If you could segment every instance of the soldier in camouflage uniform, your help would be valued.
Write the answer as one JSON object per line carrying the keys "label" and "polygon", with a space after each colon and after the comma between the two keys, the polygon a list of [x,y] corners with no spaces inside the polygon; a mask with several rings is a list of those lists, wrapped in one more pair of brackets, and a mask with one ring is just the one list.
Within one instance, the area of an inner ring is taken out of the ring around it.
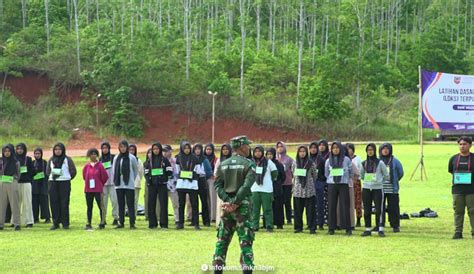
{"label": "soldier in camouflage uniform", "polygon": [[216,273],[222,272],[216,268],[225,266],[226,254],[234,233],[236,231],[239,238],[241,252],[240,263],[245,273],[251,273],[253,266],[253,253],[252,246],[254,238],[254,233],[251,214],[252,210],[251,199],[251,187],[255,181],[255,163],[245,157],[249,154],[251,142],[244,136],[240,136],[231,139],[231,145],[235,152],[233,156],[221,163],[216,173],[215,189],[219,197],[223,202],[221,212],[221,220],[218,227],[217,240],[216,248],[213,260],[213,265]]}

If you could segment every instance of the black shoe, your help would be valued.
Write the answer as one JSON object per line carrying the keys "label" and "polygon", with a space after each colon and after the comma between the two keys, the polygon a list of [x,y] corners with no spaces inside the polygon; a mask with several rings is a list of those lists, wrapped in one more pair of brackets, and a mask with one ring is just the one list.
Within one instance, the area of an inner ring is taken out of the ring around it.
{"label": "black shoe", "polygon": [[92,226],[89,224],[88,223],[85,227],[85,230],[92,230]]}
{"label": "black shoe", "polygon": [[14,225],[14,230],[16,231],[20,231],[21,230],[20,225],[16,225],[15,227]]}
{"label": "black shoe", "polygon": [[374,232],[375,232],[379,231],[379,228],[377,227],[375,227],[371,230]]}
{"label": "black shoe", "polygon": [[277,229],[283,229],[283,226],[277,226]]}
{"label": "black shoe", "polygon": [[340,230],[342,229],[338,226],[336,226],[336,230]]}
{"label": "black shoe", "polygon": [[300,229],[299,230],[295,230],[294,233],[301,233],[304,231]]}
{"label": "black shoe", "polygon": [[206,227],[210,227],[210,223],[204,223],[205,228]]}
{"label": "black shoe", "polygon": [[184,228],[183,224],[177,224],[176,227],[177,230],[183,230]]}
{"label": "black shoe", "polygon": [[54,224],[50,227],[50,230],[55,230],[59,229],[59,226]]}
{"label": "black shoe", "polygon": [[361,227],[361,218],[357,218],[356,228],[357,227]]}
{"label": "black shoe", "polygon": [[50,219],[46,219],[44,223],[47,224],[51,223],[51,220]]}
{"label": "black shoe", "polygon": [[124,225],[122,225],[118,224],[115,228],[116,229],[123,229],[124,227]]}
{"label": "black shoe", "polygon": [[136,228],[136,226],[134,225],[130,225],[130,229],[133,230],[137,229]]}
{"label": "black shoe", "polygon": [[350,228],[353,232],[355,229],[355,227],[350,227]]}
{"label": "black shoe", "polygon": [[333,230],[328,230],[328,233],[326,234],[330,235],[334,235],[335,233],[335,231]]}
{"label": "black shoe", "polygon": [[158,226],[149,226],[149,229],[153,230],[158,228]]}
{"label": "black shoe", "polygon": [[33,224],[29,224],[25,226],[27,227],[25,228],[33,228]]}
{"label": "black shoe", "polygon": [[348,236],[352,236],[352,230],[349,229],[348,231],[347,229],[345,235]]}
{"label": "black shoe", "polygon": [[103,224],[99,224],[98,228],[101,229],[99,230],[105,229],[105,223]]}
{"label": "black shoe", "polygon": [[266,227],[266,232],[272,233],[273,232],[273,228],[272,227],[268,227],[267,229]]}
{"label": "black shoe", "polygon": [[320,225],[319,228],[319,230],[324,230],[324,226],[322,225]]}
{"label": "black shoe", "polygon": [[363,237],[371,236],[371,231],[366,231],[368,230],[364,231],[361,235]]}
{"label": "black shoe", "polygon": [[200,226],[198,225],[193,228],[196,230],[201,230]]}
{"label": "black shoe", "polygon": [[63,229],[65,230],[69,230],[69,225],[64,226],[63,224]]}
{"label": "black shoe", "polygon": [[398,227],[394,227],[393,230],[394,233],[399,233],[400,232],[400,228]]}
{"label": "black shoe", "polygon": [[114,226],[118,226],[119,224],[118,220],[115,219],[113,222],[113,224]]}
{"label": "black shoe", "polygon": [[316,233],[316,231],[314,230],[310,230],[310,234],[315,235]]}
{"label": "black shoe", "polygon": [[0,231],[5,229],[4,228],[4,227],[0,227]]}
{"label": "black shoe", "polygon": [[379,237],[385,237],[385,235],[384,231],[379,231],[378,234]]}
{"label": "black shoe", "polygon": [[463,237],[462,232],[455,232],[454,237],[453,235],[452,239],[462,239]]}

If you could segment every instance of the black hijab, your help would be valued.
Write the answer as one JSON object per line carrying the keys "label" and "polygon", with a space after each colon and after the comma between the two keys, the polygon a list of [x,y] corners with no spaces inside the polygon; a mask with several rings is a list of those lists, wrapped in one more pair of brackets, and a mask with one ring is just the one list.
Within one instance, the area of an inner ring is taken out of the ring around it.
{"label": "black hijab", "polygon": [[[296,154],[296,168],[301,169],[306,169],[308,173],[311,168],[314,162],[310,159],[308,147],[303,145],[302,145],[298,147]],[[301,184],[303,188],[305,188],[307,181],[307,176],[298,176],[299,181]],[[299,157],[299,152],[302,147],[305,151],[307,155],[303,158]]]}
{"label": "black hijab", "polygon": [[362,163],[367,174],[368,173],[375,173],[378,165],[380,161],[377,157],[377,153],[376,146],[374,143],[369,143],[366,147],[366,153],[369,147],[371,147],[374,151],[374,155],[372,156],[367,156],[366,160]]}
{"label": "black hijab", "polygon": [[[15,156],[15,152],[13,144],[5,144],[2,149],[2,153],[3,167],[4,175],[9,176],[14,176],[17,172],[17,167],[16,165],[17,161]],[[5,152],[6,148],[10,150],[10,156],[8,157],[5,156]]]}
{"label": "black hijab", "polygon": [[34,166],[36,171],[43,171],[44,169],[43,152],[42,148],[36,148],[34,151],[34,153],[39,152],[40,154],[41,155],[39,159],[36,159],[36,157],[33,158],[35,158],[34,162]]}
{"label": "black hijab", "polygon": [[[329,157],[331,153],[331,150],[330,152],[328,141],[324,139],[323,139],[319,141],[318,146],[318,153],[322,158],[323,160],[327,160]],[[325,147],[327,149],[323,152],[319,150],[319,147],[322,143]]]}
{"label": "black hijab", "polygon": [[[231,144],[224,144],[221,146],[220,155],[220,161],[221,163],[227,159],[229,159],[232,155],[232,149],[230,145]],[[223,155],[223,153],[222,152],[224,147],[226,147],[228,149],[229,153],[228,155]]]}
{"label": "black hijab", "polygon": [[21,143],[17,144],[16,148],[21,148],[23,149],[23,153],[21,155],[15,152],[16,157],[17,161],[21,164],[19,165],[22,166],[26,165],[27,155],[27,148],[25,144],[24,143]]}
{"label": "black hijab", "polygon": [[[263,180],[267,169],[268,163],[267,159],[265,157],[265,151],[263,146],[262,145],[258,145],[254,148],[253,153],[253,160],[256,164],[257,167],[262,167],[263,169],[262,173],[260,174],[256,174],[256,181],[258,185],[262,185],[263,184]],[[262,155],[260,158],[256,158],[255,155],[255,150],[260,150]]]}
{"label": "black hijab", "polygon": [[138,161],[138,150],[136,145],[135,144],[131,144],[130,143],[129,148],[132,147],[136,150],[135,151],[134,153],[131,154],[136,157]]}
{"label": "black hijab", "polygon": [[[389,174],[391,182],[393,182],[393,175],[392,171],[393,163],[393,148],[391,144],[389,143],[385,143],[380,146],[379,151],[380,158],[385,164],[389,169]],[[385,156],[382,155],[382,151],[385,147],[386,148],[389,150],[389,154]]]}
{"label": "black hijab", "polygon": [[[52,161],[54,168],[61,168],[66,158],[66,149],[64,144],[62,143],[58,143],[54,145],[53,150],[53,154]],[[57,156],[56,155],[54,152],[55,148],[59,148],[58,147],[62,150],[61,155]],[[59,175],[56,175],[56,177],[59,177]]]}
{"label": "black hijab", "polygon": [[[151,150],[152,156],[151,165],[151,169],[156,168],[161,168],[163,165],[163,148],[161,144],[161,143],[158,142],[153,144]],[[160,151],[158,155],[156,155],[153,153],[153,149],[156,145],[158,147]]]}
{"label": "black hijab", "polygon": [[[202,164],[203,162],[206,158],[204,154],[203,145],[201,143],[197,143],[193,146],[192,150],[192,154],[196,157],[198,161],[197,164]],[[201,152],[200,155],[196,155],[196,153],[195,152],[197,148],[200,148]]]}
{"label": "black hijab", "polygon": [[[215,168],[215,158],[216,160],[215,152],[215,148],[214,144],[210,143],[208,143],[205,147],[204,151],[203,152],[205,157],[207,158],[211,165],[212,170],[216,169]],[[206,153],[206,149],[208,148],[211,148],[212,152],[211,151],[211,155],[207,155]]]}
{"label": "black hijab", "polygon": [[[344,147],[340,142],[336,141],[334,142],[333,142],[331,146],[329,158],[330,164],[332,168],[343,168],[343,164],[345,156],[345,151]],[[340,151],[338,155],[333,155],[332,150],[333,146],[338,146]],[[340,183],[342,179],[342,176],[333,176],[333,181],[336,183]]]}
{"label": "black hijab", "polygon": [[315,141],[314,141],[310,143],[309,148],[310,150],[311,146],[316,146],[317,151],[316,154],[312,154],[309,149],[309,156],[312,161],[317,165],[315,166],[319,166],[320,163],[324,161],[324,160],[320,154],[319,151],[319,142]]}
{"label": "black hijab", "polygon": [[[101,145],[101,155],[100,160],[103,164],[105,162],[109,162],[110,161],[112,165],[113,163],[113,159],[115,155],[111,154],[111,147],[109,142],[103,142]],[[109,150],[107,154],[105,154],[102,152],[102,148],[105,146],[108,147],[108,151]]]}
{"label": "black hijab", "polygon": [[[346,156],[350,158],[350,159],[354,159],[356,157],[355,150],[355,145],[352,143],[346,143]],[[350,148],[353,152],[353,156],[351,157],[349,154],[349,150]]]}
{"label": "black hijab", "polygon": [[[194,171],[194,168],[198,160],[197,159],[193,154],[192,152],[192,148],[190,143],[186,141],[183,141],[180,146],[180,153],[177,155],[176,160],[176,164],[180,166],[180,170],[189,171]],[[184,149],[187,145],[188,146],[190,150],[190,151],[189,155],[184,153]]]}
{"label": "black hijab", "polygon": [[[122,174],[125,185],[129,185],[130,173],[130,161],[129,154],[128,150],[129,144],[126,140],[122,140],[119,144],[119,153],[117,157],[117,161],[115,167],[114,184],[117,186],[121,185],[120,184],[120,174],[121,176]],[[126,152],[122,153],[120,150],[120,145],[126,146]]]}

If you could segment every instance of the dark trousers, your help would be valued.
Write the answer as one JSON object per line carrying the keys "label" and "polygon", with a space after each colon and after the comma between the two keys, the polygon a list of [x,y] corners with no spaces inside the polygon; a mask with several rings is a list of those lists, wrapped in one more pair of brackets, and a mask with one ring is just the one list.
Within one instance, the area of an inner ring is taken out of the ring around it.
{"label": "dark trousers", "polygon": [[349,230],[351,226],[350,223],[350,207],[349,186],[346,184],[328,184],[328,205],[329,209],[328,224],[328,229],[334,231],[337,225],[337,206],[339,201],[340,209],[340,224],[342,229]]}
{"label": "dark trousers", "polygon": [[49,198],[47,194],[33,194],[32,197],[33,216],[35,222],[39,222],[39,218],[43,219],[48,220],[51,218],[49,205]]}
{"label": "dark trousers", "polygon": [[292,221],[292,207],[291,203],[292,193],[292,185],[283,185],[283,202],[285,210],[286,216],[287,221],[290,222]]}
{"label": "dark trousers", "polygon": [[127,205],[130,225],[131,226],[135,225],[135,193],[134,189],[116,189],[117,198],[119,209],[119,221],[121,225],[124,225],[125,219],[125,204]]}
{"label": "dark trousers", "polygon": [[376,229],[380,226],[384,227],[382,218],[383,214],[383,205],[384,195],[382,189],[376,189],[372,190],[363,188],[362,192],[362,196],[364,209],[364,217],[365,227],[368,228],[372,226],[371,222],[372,208],[372,203],[374,203],[376,212]]}
{"label": "dark trousers", "polygon": [[148,207],[147,205],[148,212],[149,228],[157,228],[158,224],[156,213],[156,205],[158,200],[160,207],[160,227],[164,228],[168,228],[168,190],[166,184],[153,184],[148,186]]}
{"label": "dark trousers", "polygon": [[10,204],[8,203],[6,211],[5,222],[6,223],[10,223],[11,221],[12,214]]}
{"label": "dark trousers", "polygon": [[317,209],[315,213],[316,217],[316,221],[317,225],[322,226],[325,224],[325,216],[327,215],[325,202],[324,197],[325,194],[324,187],[325,182],[318,181],[320,182],[315,182],[316,202],[316,209]]}
{"label": "dark trousers", "polygon": [[199,220],[198,201],[197,203],[198,196],[198,192],[195,190],[180,190],[182,189],[178,190],[179,208],[179,224],[182,225],[184,224],[185,209],[186,201],[186,194],[188,194],[192,209],[192,224],[195,226],[199,225]]}
{"label": "dark trousers", "polygon": [[71,182],[69,181],[50,181],[50,188],[49,192],[51,209],[53,221],[54,225],[58,225],[61,223],[64,227],[68,227],[70,223],[69,218],[69,206],[70,202]]}
{"label": "dark trousers", "polygon": [[[202,220],[204,225],[209,225],[210,223],[210,216],[208,200],[209,198],[209,190],[207,182],[208,181],[204,178],[199,178],[198,183],[198,194],[201,202],[202,208],[201,207]],[[197,200],[197,206],[199,209],[199,200]]]}
{"label": "dark trousers", "polygon": [[87,224],[91,224],[93,210],[93,206],[94,200],[95,200],[99,209],[100,217],[100,224],[104,224],[104,219],[102,207],[102,193],[98,192],[86,192],[85,195],[87,207]]}
{"label": "dark trousers", "polygon": [[400,211],[399,198],[399,194],[391,193],[387,193],[385,194],[384,195],[384,201],[383,203],[384,207],[383,212],[384,212],[382,220],[383,225],[385,226],[386,212],[388,213],[388,219],[391,227],[395,228],[399,228],[400,226]]}
{"label": "dark trousers", "polygon": [[273,214],[274,224],[275,225],[278,227],[280,227],[284,225],[284,212],[283,199],[283,195],[277,195],[279,196],[274,196],[274,199],[272,203]]}
{"label": "dark trousers", "polygon": [[303,215],[303,211],[306,210],[306,222],[308,226],[310,231],[312,231],[316,230],[315,225],[314,217],[315,205],[315,196],[311,196],[313,197],[305,198],[299,198],[295,197],[293,198],[294,206],[294,229],[297,230],[303,230],[303,221],[302,217]]}

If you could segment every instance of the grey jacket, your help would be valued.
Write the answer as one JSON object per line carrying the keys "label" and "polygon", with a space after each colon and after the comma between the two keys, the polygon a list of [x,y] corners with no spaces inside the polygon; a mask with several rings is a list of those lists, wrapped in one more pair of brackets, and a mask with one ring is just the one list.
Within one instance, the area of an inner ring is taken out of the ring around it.
{"label": "grey jacket", "polygon": [[[135,189],[135,185],[134,183],[138,174],[138,162],[135,156],[134,156],[130,154],[129,156],[130,164],[130,175],[128,184],[127,186],[121,177],[120,181],[120,185],[119,186],[115,186],[116,189],[129,189],[133,190]],[[112,183],[116,180],[114,180],[116,174],[114,174],[116,165],[120,163],[117,163],[117,159],[119,155],[115,155],[111,171]],[[119,174],[116,176],[120,176]]]}
{"label": "grey jacket", "polygon": [[363,166],[361,170],[361,179],[363,182],[363,188],[372,190],[375,189],[383,189],[383,181],[386,180],[390,180],[389,174],[386,166],[383,161],[379,161],[379,163],[376,169],[375,176],[375,180],[370,182],[365,180],[366,171],[364,165],[361,166]]}
{"label": "grey jacket", "polygon": [[[349,184],[352,179],[353,175],[354,177],[354,172],[352,168],[352,162],[348,157],[344,157],[343,166],[343,175],[339,184]],[[333,177],[330,175],[332,167],[331,167],[329,158],[327,159],[325,163],[325,175],[327,178],[327,183],[330,184],[335,184]]]}

